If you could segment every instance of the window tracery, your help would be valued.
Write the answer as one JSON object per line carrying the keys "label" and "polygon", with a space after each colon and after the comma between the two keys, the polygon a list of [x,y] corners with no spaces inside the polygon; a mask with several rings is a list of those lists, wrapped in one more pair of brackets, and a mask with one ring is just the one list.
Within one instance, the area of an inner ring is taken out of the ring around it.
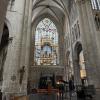
{"label": "window tracery", "polygon": [[58,63],[58,36],[57,29],[53,22],[49,19],[48,18],[44,18],[42,21],[39,21],[41,22],[37,25],[35,37],[35,56],[34,54],[35,63],[33,64],[38,65],[57,65]]}
{"label": "window tracery", "polygon": [[92,8],[96,10],[100,10],[100,0],[91,0],[92,6]]}

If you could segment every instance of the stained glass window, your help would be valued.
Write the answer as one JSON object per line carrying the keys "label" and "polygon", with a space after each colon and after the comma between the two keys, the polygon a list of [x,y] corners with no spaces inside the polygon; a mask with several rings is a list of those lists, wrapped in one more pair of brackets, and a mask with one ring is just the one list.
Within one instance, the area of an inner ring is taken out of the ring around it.
{"label": "stained glass window", "polygon": [[57,29],[55,25],[50,19],[46,18],[45,18],[41,21],[40,21],[36,28],[35,39],[35,48],[34,63],[36,65],[57,65],[58,63],[58,34]]}
{"label": "stained glass window", "polygon": [[91,0],[92,6],[93,9],[100,10],[100,0]]}

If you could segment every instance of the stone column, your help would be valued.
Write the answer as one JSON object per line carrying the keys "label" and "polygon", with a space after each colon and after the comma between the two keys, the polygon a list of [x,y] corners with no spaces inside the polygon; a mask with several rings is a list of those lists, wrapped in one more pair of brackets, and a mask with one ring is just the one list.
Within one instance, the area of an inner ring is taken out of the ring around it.
{"label": "stone column", "polygon": [[18,94],[20,89],[19,86],[19,72],[20,56],[21,47],[22,37],[23,22],[24,16],[25,18],[24,14],[24,10],[26,9],[24,9],[26,2],[25,0],[15,0],[14,8],[13,10],[15,11],[8,11],[7,14],[7,18],[9,21],[12,27],[12,29],[9,29],[12,31],[9,31],[10,36],[14,37],[13,38],[12,42],[8,47],[8,51],[7,56],[4,67],[3,81],[2,92],[5,94]]}
{"label": "stone column", "polygon": [[20,63],[20,67],[22,67],[25,63],[25,58],[26,46],[27,32],[28,21],[29,9],[29,2],[30,1],[26,0],[25,11],[24,20],[23,27],[23,31],[22,29],[23,33],[22,39],[21,52]]}
{"label": "stone column", "polygon": [[58,40],[59,46],[58,44],[59,48],[58,46],[59,50],[59,65],[63,66],[64,64],[64,35],[62,27],[61,27],[58,32]]}
{"label": "stone column", "polygon": [[28,76],[29,69],[30,65],[29,67],[30,55],[30,50],[31,44],[30,46],[31,42],[30,44],[31,40],[31,36],[32,32],[31,34],[31,29],[32,25],[31,27],[32,19],[32,0],[28,0],[27,3],[28,4],[26,8],[26,14],[27,18],[25,23],[23,24],[25,24],[24,27],[25,33],[24,31],[23,39],[22,50],[21,61],[20,66],[21,68],[24,64],[25,68],[25,72],[24,76],[23,81],[20,87],[21,87],[21,93],[27,93],[27,90]]}
{"label": "stone column", "polygon": [[82,85],[80,73],[80,66],[78,61],[75,57],[75,59],[73,59],[74,71],[74,75],[75,85]]}
{"label": "stone column", "polygon": [[[99,69],[100,65],[99,64],[99,68],[97,63],[98,57],[98,52],[95,50],[97,50],[97,46],[96,42],[95,33],[93,30],[92,24],[93,26],[93,20],[91,20],[91,16],[92,12],[91,11],[91,7],[90,0],[76,0],[77,7],[79,16],[79,20],[81,35],[83,49],[85,60],[86,68],[88,83],[89,85],[92,84],[96,87],[94,88],[100,88],[100,71]],[[97,97],[96,100],[99,100]]]}

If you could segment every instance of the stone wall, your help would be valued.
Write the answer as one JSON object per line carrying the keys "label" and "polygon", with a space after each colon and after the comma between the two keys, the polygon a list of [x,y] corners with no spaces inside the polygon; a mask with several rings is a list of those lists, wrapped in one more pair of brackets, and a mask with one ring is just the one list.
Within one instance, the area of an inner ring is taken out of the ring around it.
{"label": "stone wall", "polygon": [[[7,15],[6,17],[9,22],[9,36],[13,38],[12,42],[10,43],[9,43],[7,56],[4,67],[3,84],[2,88],[2,92],[5,93],[10,94],[14,93],[18,95],[27,94],[27,74],[29,65],[28,65],[30,49],[29,47],[30,43],[30,38],[31,20],[32,4],[32,0],[15,0],[14,4],[13,4],[12,8],[10,8],[8,7]],[[21,75],[20,71],[23,66],[25,66],[25,72],[22,80],[22,84],[21,85],[19,81],[21,76]]]}
{"label": "stone wall", "polygon": [[3,83],[2,90],[3,93],[9,92],[7,93],[16,93],[14,92],[18,93],[20,89],[18,88],[20,88],[18,82],[19,84],[19,74],[18,72],[20,68],[19,63],[20,63],[19,59],[20,59],[21,41],[22,41],[22,32],[24,13],[25,0],[15,0],[15,2],[12,9],[9,9],[9,6],[8,9],[7,13],[6,18],[9,22],[10,25],[8,26],[9,28],[9,36],[12,37],[13,37],[13,39],[11,43],[9,43],[8,47],[8,51],[4,67]]}

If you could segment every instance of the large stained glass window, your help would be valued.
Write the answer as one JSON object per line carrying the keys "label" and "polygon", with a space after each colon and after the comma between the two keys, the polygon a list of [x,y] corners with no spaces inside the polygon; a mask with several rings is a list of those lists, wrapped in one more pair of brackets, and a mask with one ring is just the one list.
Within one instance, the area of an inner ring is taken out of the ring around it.
{"label": "large stained glass window", "polygon": [[34,60],[34,64],[37,65],[57,65],[59,63],[58,52],[58,34],[57,29],[55,25],[50,19],[46,18],[45,18],[41,21],[40,21],[36,28],[35,39],[35,47]]}

